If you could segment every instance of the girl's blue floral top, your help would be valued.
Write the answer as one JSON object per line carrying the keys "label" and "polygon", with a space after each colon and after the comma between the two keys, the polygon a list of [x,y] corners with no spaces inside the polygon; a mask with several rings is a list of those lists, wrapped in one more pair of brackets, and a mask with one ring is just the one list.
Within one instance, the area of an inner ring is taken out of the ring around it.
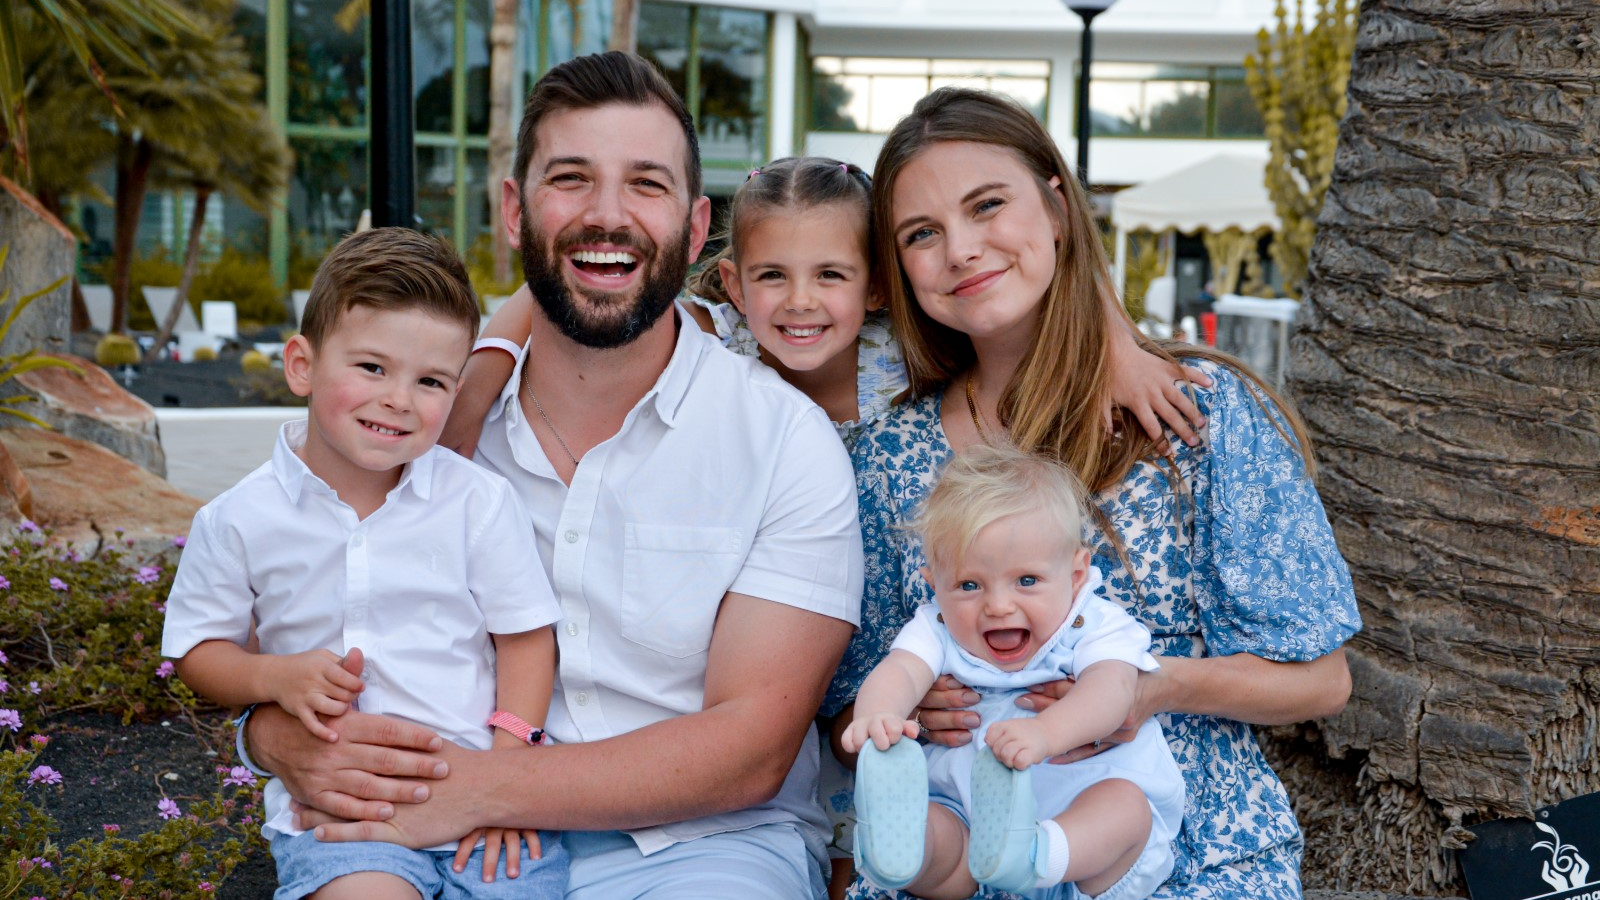
{"label": "girl's blue floral top", "polygon": [[[1156,656],[1195,657],[1248,653],[1274,661],[1309,661],[1336,649],[1360,628],[1351,582],[1315,488],[1276,408],[1233,370],[1200,361],[1215,387],[1195,389],[1197,402],[1208,423],[1202,445],[1192,449],[1175,440],[1178,491],[1161,463],[1140,462],[1119,485],[1092,498],[1121,535],[1130,569],[1091,517],[1088,540],[1111,596],[1151,629]],[[1202,897],[1297,900],[1301,836],[1283,787],[1264,759],[1248,724],[1190,713],[1158,716],[1189,789],[1183,828],[1175,844],[1175,872],[1155,898]],[[933,599],[918,571],[925,561],[916,540],[899,530],[928,493],[951,451],[940,422],[938,393],[898,407],[863,434],[854,449],[866,559],[862,623],[832,683],[822,712],[833,715],[849,702],[917,606]],[[882,896],[859,879],[850,894],[855,898]]]}
{"label": "girl's blue floral top", "polygon": [[[858,340],[857,389],[859,418],[852,422],[834,423],[847,449],[851,448],[864,430],[888,412],[895,398],[905,390],[908,384],[902,352],[890,329],[888,314],[883,311],[867,312]],[[718,336],[726,347],[741,355],[759,357],[760,348],[743,315],[730,303],[718,303],[690,294],[689,299],[709,312]]]}

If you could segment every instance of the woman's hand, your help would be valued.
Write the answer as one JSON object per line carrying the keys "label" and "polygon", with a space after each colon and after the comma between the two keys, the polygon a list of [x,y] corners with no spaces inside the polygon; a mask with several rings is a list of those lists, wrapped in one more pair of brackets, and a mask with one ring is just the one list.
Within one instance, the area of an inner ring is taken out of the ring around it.
{"label": "woman's hand", "polygon": [[497,349],[484,349],[471,355],[463,372],[460,387],[438,442],[439,445],[469,459],[474,455],[486,416],[503,389],[515,367],[516,361],[508,354]]}
{"label": "woman's hand", "polygon": [[979,694],[950,675],[941,675],[913,712],[913,719],[926,730],[923,736],[931,743],[949,747],[962,746],[971,742],[973,730],[981,724],[981,717],[969,708],[980,700]]}

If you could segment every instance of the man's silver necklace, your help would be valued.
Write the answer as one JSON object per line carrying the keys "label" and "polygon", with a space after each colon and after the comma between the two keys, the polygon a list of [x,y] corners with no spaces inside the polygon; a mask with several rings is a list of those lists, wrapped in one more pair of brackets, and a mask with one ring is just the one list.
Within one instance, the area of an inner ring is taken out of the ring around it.
{"label": "man's silver necklace", "polygon": [[579,459],[574,455],[545,411],[533,390],[528,375],[528,371],[525,365],[523,372],[523,387],[535,407],[541,418],[552,433],[560,446],[567,455],[575,468],[579,465]]}

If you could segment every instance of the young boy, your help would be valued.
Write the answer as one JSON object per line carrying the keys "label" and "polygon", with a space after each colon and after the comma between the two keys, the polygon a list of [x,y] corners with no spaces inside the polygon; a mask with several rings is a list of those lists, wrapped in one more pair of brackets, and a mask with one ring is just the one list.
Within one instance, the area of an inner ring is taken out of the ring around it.
{"label": "young boy", "polygon": [[[1130,900],[1147,896],[1167,878],[1174,863],[1170,843],[1183,822],[1184,782],[1157,723],[1146,721],[1133,740],[1069,765],[1040,764],[1080,746],[1095,744],[1121,728],[1133,706],[1137,673],[1159,668],[1149,651],[1151,633],[1120,608],[1095,592],[1102,582],[1081,542],[1081,503],[1075,479],[1061,466],[1014,449],[980,446],[951,461],[914,524],[930,565],[921,572],[934,589],[936,604],[921,607],[862,686],[842,745],[858,752],[856,865],[872,882],[930,898],[966,898],[981,884],[1041,898],[1071,897],[1070,881],[1086,896]],[[950,673],[983,696],[976,708],[984,724],[967,746],[917,748],[918,724],[906,718],[941,673]],[[1036,715],[1014,705],[1029,686],[1071,677],[1077,682],[1064,698]]]}
{"label": "young boy", "polygon": [[[449,412],[480,316],[461,260],[444,242],[406,229],[382,228],[357,234],[342,242],[317,269],[302,328],[284,347],[284,373],[292,391],[308,398],[308,420],[284,425],[271,460],[198,511],[169,598],[162,647],[187,685],[214,702],[234,707],[272,701],[300,718],[308,730],[332,742],[338,737],[321,719],[354,709],[409,718],[464,746],[481,749],[540,742],[556,667],[552,624],[561,613],[536,555],[531,520],[504,479],[434,445]],[[265,788],[265,829],[279,870],[278,900],[312,896],[321,900],[456,897],[560,898],[565,890],[565,852],[553,835],[535,833],[489,829],[485,847],[475,849],[481,830],[455,844],[418,851],[381,843],[327,844],[295,827],[286,789],[276,778]],[[254,625],[261,653],[242,649]]]}

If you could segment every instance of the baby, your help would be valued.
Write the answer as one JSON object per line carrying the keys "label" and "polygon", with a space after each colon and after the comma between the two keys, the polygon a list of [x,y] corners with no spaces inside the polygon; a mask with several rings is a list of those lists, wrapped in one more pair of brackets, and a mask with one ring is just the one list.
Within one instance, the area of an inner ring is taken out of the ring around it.
{"label": "baby", "polygon": [[[864,683],[842,743],[857,759],[857,869],[877,885],[931,898],[970,898],[979,884],[1042,898],[1070,897],[1069,881],[1087,896],[1128,900],[1148,896],[1168,877],[1174,862],[1170,844],[1182,823],[1184,783],[1158,724],[1147,720],[1132,740],[1070,765],[1041,764],[1072,749],[1100,742],[1121,727],[1133,708],[1138,672],[1158,669],[1147,629],[1097,591],[1102,581],[1081,541],[1083,513],[1079,487],[1069,471],[1047,460],[1007,448],[980,446],[952,460],[913,525],[930,565],[921,572],[933,588],[937,603],[920,608]],[[983,695],[977,709],[984,723],[968,746],[918,748],[919,724],[906,719],[940,674],[950,674]],[[1018,708],[1014,702],[1029,686],[1069,678],[1076,682],[1064,698],[1038,714]]]}

